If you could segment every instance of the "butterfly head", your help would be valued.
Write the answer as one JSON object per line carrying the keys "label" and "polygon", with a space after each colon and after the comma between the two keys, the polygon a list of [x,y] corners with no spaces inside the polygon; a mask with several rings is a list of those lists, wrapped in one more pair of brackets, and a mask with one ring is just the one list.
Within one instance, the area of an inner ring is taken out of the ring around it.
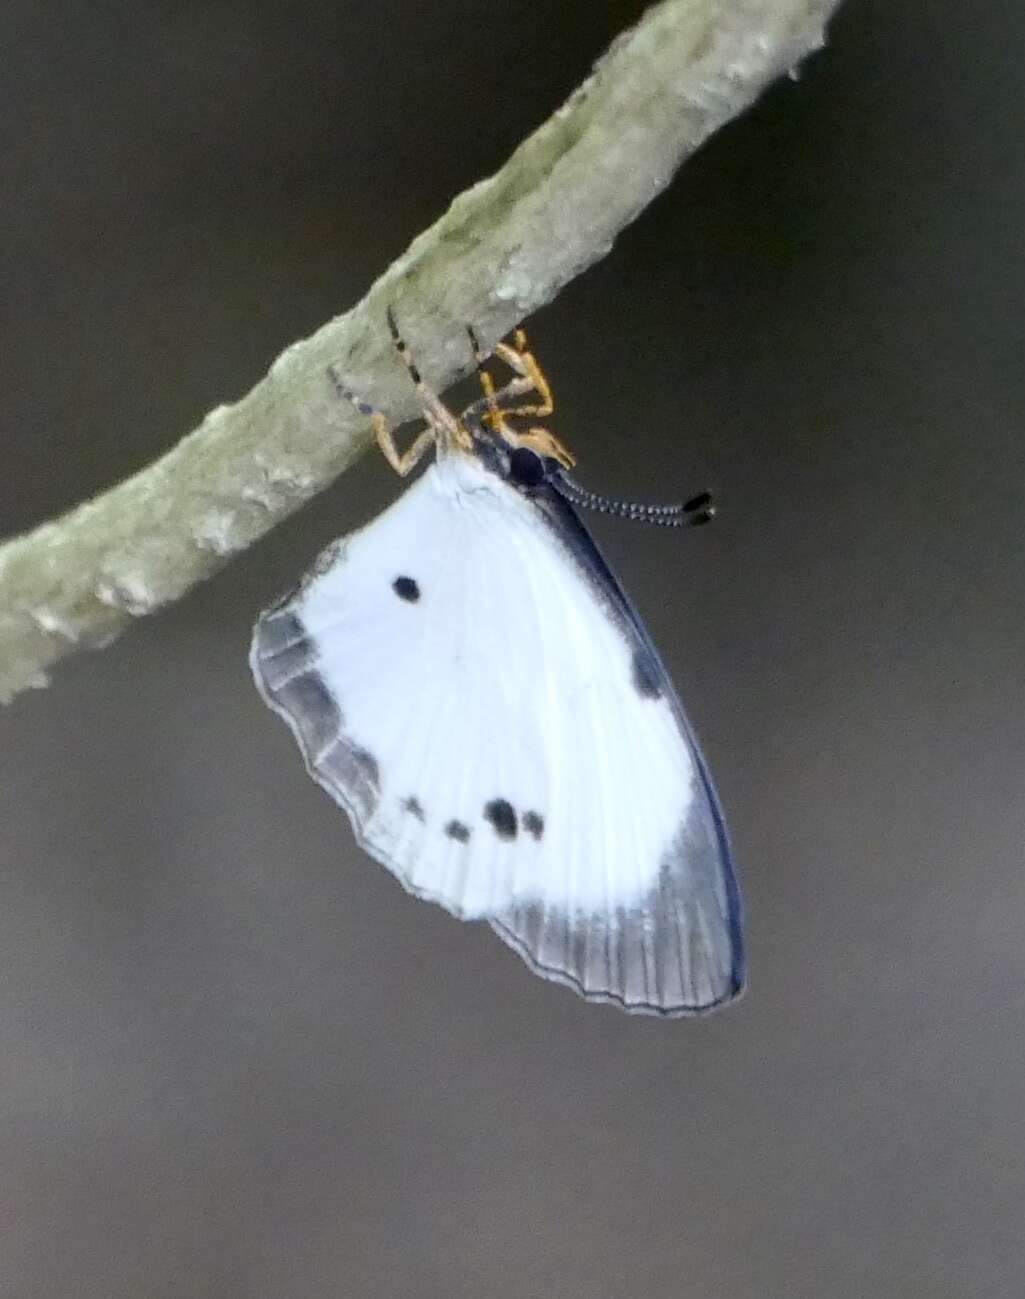
{"label": "butterfly head", "polygon": [[[555,407],[547,377],[528,348],[524,331],[515,331],[512,343],[498,342],[491,353],[484,352],[472,328],[467,329],[483,393],[457,417],[426,384],[399,331],[393,311],[389,307],[386,316],[393,343],[420,396],[427,426],[404,453],[399,453],[385,416],[351,390],[333,366],[327,371],[339,395],[349,400],[361,414],[370,416],[376,439],[389,464],[403,477],[435,446],[439,455],[468,457],[527,495],[549,485],[570,504],[634,520],[677,527],[708,523],[715,511],[707,491],[681,505],[651,506],[599,496],[572,480],[567,471],[575,465],[575,457],[550,430],[529,420],[549,416]],[[513,376],[499,388],[484,364],[494,356],[507,364]]]}
{"label": "butterfly head", "polygon": [[518,488],[528,491],[539,486],[558,472],[575,464],[575,458],[551,432],[537,426],[521,432],[511,425],[501,410],[483,415],[471,406],[460,417],[459,422],[466,439],[455,443],[459,450],[469,453],[489,470]]}

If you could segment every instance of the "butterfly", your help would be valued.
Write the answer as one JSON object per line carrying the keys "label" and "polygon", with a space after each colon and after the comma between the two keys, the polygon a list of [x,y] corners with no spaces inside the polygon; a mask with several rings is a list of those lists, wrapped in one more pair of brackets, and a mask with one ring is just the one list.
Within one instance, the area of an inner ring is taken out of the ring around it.
{"label": "butterfly", "polygon": [[[426,426],[401,455],[384,415],[351,391],[334,367],[328,372],[337,392],[370,418],[380,450],[402,477],[433,449],[435,458],[409,489],[372,522],[328,547],[298,587],[258,618],[250,655],[255,682],[267,704],[290,725],[310,774],[348,814],[358,843],[396,875],[406,889],[464,919],[484,919],[538,974],[572,987],[587,999],[661,1015],[696,1015],[738,996],[744,981],[741,905],[725,823],[704,758],[649,634],[576,512],[578,506],[677,527],[707,521],[713,509],[707,492],[680,506],[640,506],[599,497],[569,475],[575,458],[542,423],[554,408],[550,386],[521,332],[486,356],[469,330],[484,394],[456,417],[426,385],[389,311],[391,338],[419,393]],[[499,388],[485,366],[490,355],[507,366],[512,376]]]}

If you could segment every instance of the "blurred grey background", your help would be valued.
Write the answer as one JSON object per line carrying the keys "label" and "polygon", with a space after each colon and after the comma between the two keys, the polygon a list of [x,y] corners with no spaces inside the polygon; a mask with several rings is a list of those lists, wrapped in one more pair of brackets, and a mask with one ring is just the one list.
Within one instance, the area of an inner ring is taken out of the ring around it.
{"label": "blurred grey background", "polygon": [[[1022,708],[1025,226],[1024,11],[1018,7],[849,0],[820,55],[712,141],[604,260],[529,324],[560,401],[556,423],[594,489],[657,500],[714,487],[722,509],[715,527],[681,537],[596,519],[593,527],[659,640],[714,766],[741,861],[749,918],[751,991],[738,1007],[697,1024],[634,1020],[537,979],[490,933],[407,897],[387,873],[355,850],[346,820],[305,775],[289,735],[258,701],[245,665],[250,623],[329,539],[373,515],[399,488],[380,457],[369,456],[307,509],[197,593],[0,714],[0,1295],[111,1297],[708,1299],[1019,1296],[1025,1291],[1025,886],[1025,726]],[[13,534],[108,486],[172,445],[209,407],[244,393],[283,346],[347,306],[463,186],[490,172],[570,91],[640,3],[244,3],[7,3],[1,11],[3,156],[0,525]]]}

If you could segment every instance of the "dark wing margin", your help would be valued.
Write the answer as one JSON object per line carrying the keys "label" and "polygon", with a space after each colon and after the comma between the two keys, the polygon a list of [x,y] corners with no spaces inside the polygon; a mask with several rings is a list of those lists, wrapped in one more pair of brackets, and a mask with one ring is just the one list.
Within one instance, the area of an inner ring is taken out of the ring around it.
{"label": "dark wing margin", "polygon": [[297,592],[291,593],[261,615],[254,629],[250,660],[255,683],[268,706],[285,720],[297,741],[309,774],[347,811],[357,833],[378,802],[379,774],[375,757],[346,737],[342,712],[317,670],[317,650],[295,608]]}
{"label": "dark wing margin", "polygon": [[686,817],[660,865],[658,881],[641,904],[611,916],[567,913],[533,904],[513,906],[491,920],[492,927],[539,975],[570,986],[587,999],[619,1005],[629,1011],[666,1016],[699,1015],[727,1003],[742,993],[746,977],[742,922],[742,904],[728,835],[719,800],[703,754],[660,657],[645,626],[572,506],[546,482],[532,490],[529,497],[585,576],[634,649],[634,684],[641,693],[666,698],[693,757],[696,787]]}

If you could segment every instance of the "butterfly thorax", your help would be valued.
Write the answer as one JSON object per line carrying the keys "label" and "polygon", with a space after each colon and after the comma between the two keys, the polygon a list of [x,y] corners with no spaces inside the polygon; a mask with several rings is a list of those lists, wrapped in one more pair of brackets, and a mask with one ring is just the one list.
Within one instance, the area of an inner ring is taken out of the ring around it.
{"label": "butterfly thorax", "polygon": [[[530,434],[522,435],[508,427],[493,429],[479,419],[471,418],[465,427],[468,443],[438,442],[437,459],[470,461],[480,467],[485,473],[495,476],[526,493],[540,486],[563,468],[567,460],[572,463],[568,453],[547,430],[531,429]],[[542,441],[539,436],[542,432],[550,441]]]}

